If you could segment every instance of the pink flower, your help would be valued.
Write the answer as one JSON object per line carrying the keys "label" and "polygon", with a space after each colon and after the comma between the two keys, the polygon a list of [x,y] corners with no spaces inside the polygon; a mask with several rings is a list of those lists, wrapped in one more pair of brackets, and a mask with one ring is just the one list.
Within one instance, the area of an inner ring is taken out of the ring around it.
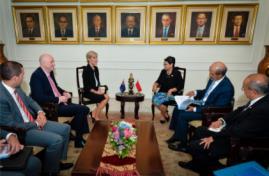
{"label": "pink flower", "polygon": [[119,131],[115,131],[114,133],[114,137],[115,139],[119,139],[119,135],[120,137]]}
{"label": "pink flower", "polygon": [[133,135],[132,131],[128,128],[124,129],[124,136],[127,138],[131,137]]}
{"label": "pink flower", "polygon": [[118,130],[119,129],[115,126],[112,127],[112,132],[114,132]]}

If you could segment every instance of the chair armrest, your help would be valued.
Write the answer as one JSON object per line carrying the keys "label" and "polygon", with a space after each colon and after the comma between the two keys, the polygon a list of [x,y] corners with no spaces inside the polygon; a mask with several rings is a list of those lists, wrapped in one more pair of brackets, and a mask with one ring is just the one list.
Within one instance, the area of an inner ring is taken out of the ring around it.
{"label": "chair armrest", "polygon": [[98,87],[104,87],[105,88],[105,92],[106,94],[108,90],[108,86],[106,85],[101,85]]}
{"label": "chair armrest", "polygon": [[45,111],[47,119],[50,120],[54,121],[58,121],[58,104],[56,103],[49,102],[47,103],[42,104],[42,106],[41,106],[44,111]]}
{"label": "chair armrest", "polygon": [[25,130],[21,128],[6,126],[0,126],[0,128],[6,131],[11,132],[16,134],[20,142],[20,143],[24,144],[25,142],[25,138],[26,130]]}
{"label": "chair armrest", "polygon": [[205,126],[209,126],[211,122],[216,120],[221,117],[222,117],[227,114],[231,112],[233,109],[233,107],[231,106],[229,107],[208,107],[202,108],[203,121],[202,124]]}

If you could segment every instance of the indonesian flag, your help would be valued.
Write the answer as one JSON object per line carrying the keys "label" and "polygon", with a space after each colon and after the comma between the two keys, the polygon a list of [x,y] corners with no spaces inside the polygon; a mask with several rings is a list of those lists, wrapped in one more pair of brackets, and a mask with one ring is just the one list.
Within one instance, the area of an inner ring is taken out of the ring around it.
{"label": "indonesian flag", "polygon": [[138,80],[136,83],[136,88],[138,91],[139,92],[143,91],[142,90],[142,88]]}

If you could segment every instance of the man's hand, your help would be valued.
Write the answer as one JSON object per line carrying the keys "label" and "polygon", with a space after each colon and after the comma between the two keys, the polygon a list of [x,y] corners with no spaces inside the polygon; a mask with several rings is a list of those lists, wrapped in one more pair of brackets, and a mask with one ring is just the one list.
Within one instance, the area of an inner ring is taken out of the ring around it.
{"label": "man's hand", "polygon": [[68,99],[66,96],[60,96],[59,98],[59,102],[62,103],[67,103]]}
{"label": "man's hand", "polygon": [[185,94],[190,97],[191,97],[195,96],[195,92],[194,91],[190,91]]}
{"label": "man's hand", "polygon": [[45,116],[44,112],[39,112],[36,120],[41,128],[43,128],[47,122],[46,116]]}
{"label": "man's hand", "polygon": [[194,112],[194,108],[196,107],[193,106],[187,106],[189,107],[185,110],[189,112]]}
{"label": "man's hand", "polygon": [[200,145],[204,144],[204,149],[209,149],[210,145],[214,140],[212,136],[209,137],[201,139]]}
{"label": "man's hand", "polygon": [[13,134],[9,136],[7,140],[7,141],[9,145],[9,152],[10,154],[14,154],[18,152],[23,149],[24,146],[20,144],[20,143],[15,135],[13,135]]}
{"label": "man's hand", "polygon": [[209,127],[210,128],[220,128],[222,126],[222,122],[219,118],[218,120],[211,123]]}
{"label": "man's hand", "polygon": [[67,92],[64,92],[63,95],[68,99],[70,99],[71,98],[71,94]]}

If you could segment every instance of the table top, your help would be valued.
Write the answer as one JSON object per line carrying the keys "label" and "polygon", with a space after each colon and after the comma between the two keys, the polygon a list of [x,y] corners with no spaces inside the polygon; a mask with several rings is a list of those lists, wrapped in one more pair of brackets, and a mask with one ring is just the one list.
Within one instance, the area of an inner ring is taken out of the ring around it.
{"label": "table top", "polygon": [[[136,166],[138,171],[140,175],[153,176],[165,176],[162,163],[158,144],[154,127],[153,122],[149,121],[142,121],[138,120],[136,123],[138,139],[136,149]],[[88,138],[85,146],[81,152],[75,165],[72,172],[72,176],[87,175],[95,175],[99,165],[108,134],[109,127],[110,121],[96,121],[91,133]]]}
{"label": "table top", "polygon": [[137,102],[141,101],[145,101],[144,100],[145,95],[142,93],[138,93],[130,94],[127,92],[123,92],[125,93],[118,92],[120,93],[116,93],[116,100],[121,101],[128,101],[133,102],[137,101]]}

